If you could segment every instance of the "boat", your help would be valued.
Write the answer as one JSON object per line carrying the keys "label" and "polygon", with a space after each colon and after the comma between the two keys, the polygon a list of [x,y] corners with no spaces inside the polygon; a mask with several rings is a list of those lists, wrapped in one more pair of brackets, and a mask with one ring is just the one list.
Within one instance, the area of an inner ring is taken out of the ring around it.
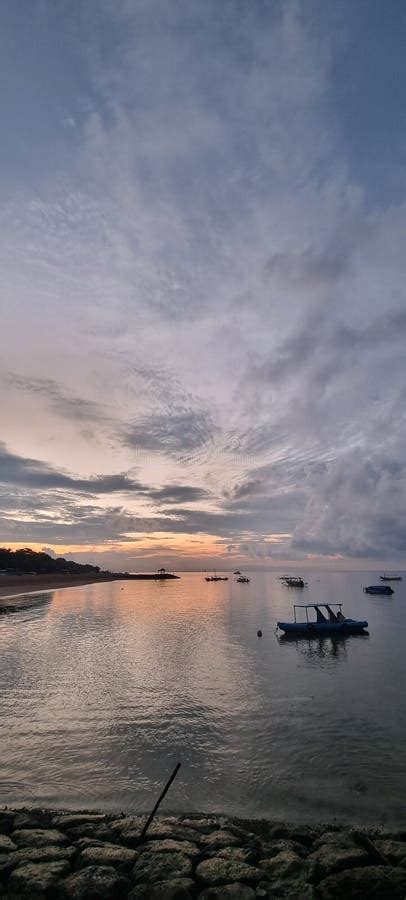
{"label": "boat", "polygon": [[243,575],[239,574],[241,575],[237,578],[237,582],[240,583],[249,583],[250,581],[250,580],[247,576]]}
{"label": "boat", "polygon": [[237,570],[232,574],[237,575],[241,575],[241,574],[240,570]]}
{"label": "boat", "polygon": [[208,582],[228,581],[228,576],[218,576],[217,574],[210,576],[205,576],[205,580]]}
{"label": "boat", "polygon": [[394,593],[393,589],[388,585],[372,585],[364,587],[364,592],[371,594],[379,594],[390,595]]}
{"label": "boat", "polygon": [[385,573],[379,577],[383,581],[401,581],[403,576],[392,574]]}
{"label": "boat", "polygon": [[283,579],[282,579],[287,586],[292,587],[302,588],[306,585],[305,584],[304,580],[300,577],[292,576],[284,576]]}
{"label": "boat", "polygon": [[[368,626],[368,621],[361,621],[345,618],[342,612],[342,603],[318,604],[294,605],[294,622],[277,622],[277,627],[287,635],[297,636],[328,635],[336,635],[363,634]],[[306,612],[306,621],[297,621],[297,609],[304,609]],[[309,610],[314,610],[316,614],[316,621],[309,620]],[[338,608],[337,612],[333,611],[332,607]]]}

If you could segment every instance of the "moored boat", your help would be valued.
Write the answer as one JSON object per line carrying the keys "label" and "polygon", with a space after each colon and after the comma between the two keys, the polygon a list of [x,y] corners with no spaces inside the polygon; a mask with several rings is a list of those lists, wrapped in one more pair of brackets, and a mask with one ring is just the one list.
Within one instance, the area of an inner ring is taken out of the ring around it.
{"label": "moored boat", "polygon": [[205,576],[205,580],[208,582],[228,581],[228,576],[218,576],[217,574],[210,576]]}
{"label": "moored boat", "polygon": [[385,584],[381,585],[370,585],[364,587],[364,592],[371,594],[377,594],[390,595],[394,593],[393,589],[388,585]]}
{"label": "moored boat", "polygon": [[243,575],[241,575],[237,578],[237,582],[242,583],[249,583],[250,581],[250,580],[247,576]]}
{"label": "moored boat", "polygon": [[402,576],[394,574],[383,573],[385,574],[379,576],[382,581],[400,581],[402,580]]}
{"label": "moored boat", "polygon": [[[287,635],[297,636],[328,635],[338,635],[363,634],[369,623],[365,620],[358,621],[344,617],[341,603],[317,604],[294,605],[294,622],[277,622],[277,627]],[[297,621],[297,609],[304,609],[306,612],[306,621]],[[309,620],[309,610],[314,610],[316,614],[316,621]],[[339,608],[336,613],[332,607]]]}
{"label": "moored boat", "polygon": [[302,588],[306,585],[305,584],[304,580],[300,577],[294,576],[284,576],[282,580],[287,586],[292,587]]}

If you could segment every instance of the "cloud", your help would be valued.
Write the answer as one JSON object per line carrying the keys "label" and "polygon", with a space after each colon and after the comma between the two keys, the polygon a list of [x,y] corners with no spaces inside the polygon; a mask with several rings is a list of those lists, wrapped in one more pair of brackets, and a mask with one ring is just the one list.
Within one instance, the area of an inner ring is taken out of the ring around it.
{"label": "cloud", "polygon": [[164,485],[161,489],[151,490],[149,494],[151,500],[157,503],[162,504],[168,503],[173,505],[184,503],[204,500],[210,497],[210,493],[206,490],[200,487],[196,487],[187,485],[174,485]]}
{"label": "cloud", "polygon": [[208,413],[190,408],[176,407],[167,413],[154,413],[136,422],[124,437],[125,443],[132,448],[170,455],[188,454],[198,450],[213,439],[215,427]]}
{"label": "cloud", "polygon": [[[45,68],[27,51],[18,67],[4,46],[7,68],[26,85],[40,85],[46,71],[48,105],[38,102],[44,91],[30,89],[31,111],[22,90],[10,94],[10,112],[4,130],[14,149],[1,167],[2,364],[6,373],[0,466],[3,531],[44,540],[116,541],[145,532],[206,533],[251,557],[267,559],[270,553],[398,553],[402,538],[405,485],[399,474],[406,435],[404,416],[404,305],[406,212],[402,171],[384,165],[378,188],[364,174],[376,146],[374,121],[355,166],[352,131],[343,113],[344,87],[356,83],[360,63],[351,41],[365,14],[316,1],[241,4],[208,2],[102,2],[96,7],[77,5],[73,16],[53,15],[52,4],[45,0],[47,30],[35,10],[28,18],[33,47],[40,43]],[[30,114],[37,150],[19,159],[17,139]],[[386,137],[388,148],[405,143],[393,132]],[[389,176],[398,193],[384,193]],[[269,542],[272,534],[284,536],[279,547]],[[372,92],[363,106],[373,108]]]}
{"label": "cloud", "polygon": [[60,416],[77,422],[94,423],[98,424],[109,421],[103,406],[94,400],[90,400],[67,393],[66,389],[52,379],[34,378],[26,377],[9,372],[3,377],[8,386],[24,393],[43,397],[49,404],[54,413]]}
{"label": "cloud", "polygon": [[296,528],[292,543],[293,550],[329,555],[339,552],[345,556],[378,559],[403,556],[406,536],[405,494],[406,490],[406,467],[403,460],[391,458],[378,447],[367,452],[356,449],[347,452],[317,476],[309,487],[309,497],[306,514]]}
{"label": "cloud", "polygon": [[129,477],[125,474],[101,475],[91,478],[75,478],[43,462],[33,459],[21,457],[9,452],[4,444],[0,442],[0,482],[4,484],[22,485],[43,490],[60,488],[68,491],[101,494],[117,492],[130,492],[143,493],[147,490],[145,486]]}

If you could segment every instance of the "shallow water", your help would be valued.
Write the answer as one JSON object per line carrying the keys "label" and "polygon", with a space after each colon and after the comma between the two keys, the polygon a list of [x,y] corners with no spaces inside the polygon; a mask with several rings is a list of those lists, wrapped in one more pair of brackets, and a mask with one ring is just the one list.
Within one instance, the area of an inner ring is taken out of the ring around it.
{"label": "shallow water", "polygon": [[[115,582],[53,591],[36,597],[33,607],[0,616],[0,746],[1,752],[0,803],[134,811],[150,809],[177,761],[183,764],[166,800],[164,810],[221,812],[245,816],[399,824],[405,822],[406,752],[405,655],[406,581],[395,584],[393,597],[366,596],[361,586],[379,581],[375,573],[308,573],[309,586],[301,592],[281,585],[275,573],[252,573],[250,585],[237,584],[232,576],[228,582],[206,583],[202,574],[183,574],[179,582]],[[369,636],[281,642],[274,632],[277,619],[290,619],[293,602],[343,602],[346,615],[369,620]]]}

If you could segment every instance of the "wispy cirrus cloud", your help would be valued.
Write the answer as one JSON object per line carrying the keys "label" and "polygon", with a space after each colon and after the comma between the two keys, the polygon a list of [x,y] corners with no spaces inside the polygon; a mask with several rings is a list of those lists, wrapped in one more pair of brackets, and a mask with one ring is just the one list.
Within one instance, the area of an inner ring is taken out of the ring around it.
{"label": "wispy cirrus cloud", "polygon": [[[77,4],[69,17],[46,1],[25,11],[24,30],[19,12],[5,9],[2,50],[8,103],[1,154],[2,363],[9,379],[0,386],[5,441],[0,458],[4,505],[14,494],[22,532],[24,515],[50,516],[43,539],[96,532],[101,540],[119,540],[159,525],[165,534],[204,534],[257,559],[277,553],[400,554],[401,538],[391,511],[406,498],[404,479],[398,476],[406,436],[404,416],[404,303],[406,210],[400,152],[403,128],[388,78],[388,58],[403,62],[395,33],[378,25],[383,12],[374,10],[378,39],[373,68],[362,54],[366,11],[355,5],[314,2],[223,4],[194,0]],[[385,128],[369,120],[366,111],[374,107],[376,78],[385,103]],[[350,96],[370,82],[369,100],[353,111]],[[387,135],[385,154],[376,160],[378,133]],[[118,501],[102,525],[103,507],[112,494]],[[283,548],[271,544],[266,535],[283,534]],[[24,45],[19,67],[9,48]],[[26,122],[33,122],[31,147],[23,135]],[[363,480],[362,459],[374,474]],[[53,523],[46,497],[60,519]]]}

